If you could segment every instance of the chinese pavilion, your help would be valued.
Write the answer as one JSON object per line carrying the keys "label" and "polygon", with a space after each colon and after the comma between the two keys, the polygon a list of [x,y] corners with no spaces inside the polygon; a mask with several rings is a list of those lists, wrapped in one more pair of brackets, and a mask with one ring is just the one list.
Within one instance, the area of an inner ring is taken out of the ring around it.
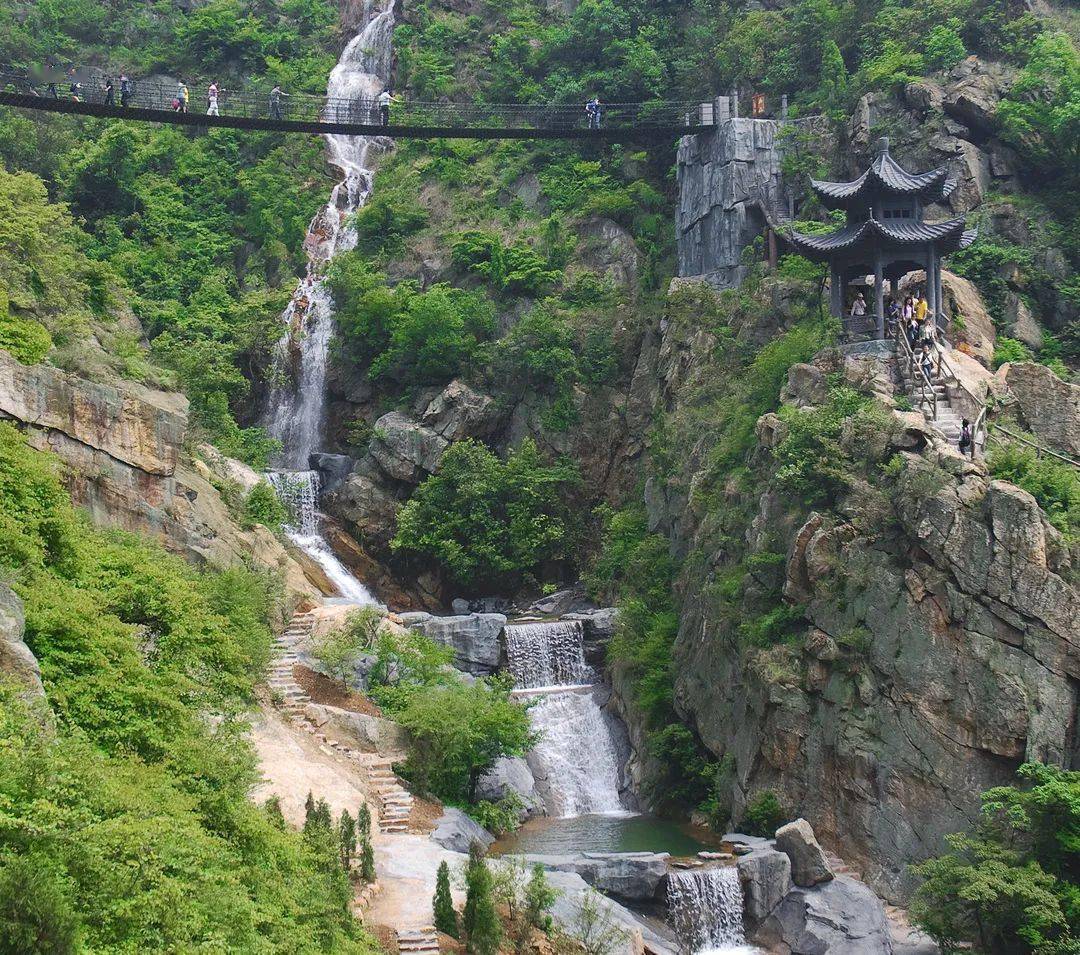
{"label": "chinese pavilion", "polygon": [[967,230],[964,216],[932,224],[922,220],[925,205],[946,200],[957,184],[945,166],[918,175],[907,172],[890,156],[888,139],[880,139],[872,165],[858,178],[850,182],[811,181],[811,186],[825,207],[846,210],[846,224],[830,233],[815,236],[788,230],[786,237],[802,255],[816,261],[829,262],[831,279],[831,311],[843,320],[846,306],[845,288],[854,280],[874,276],[873,306],[868,303],[868,319],[876,322],[876,337],[885,337],[884,283],[887,279],[895,290],[897,281],[907,273],[922,269],[927,277],[925,292],[930,312],[940,323],[942,316],[941,262],[944,255],[970,244],[976,238],[975,230]]}

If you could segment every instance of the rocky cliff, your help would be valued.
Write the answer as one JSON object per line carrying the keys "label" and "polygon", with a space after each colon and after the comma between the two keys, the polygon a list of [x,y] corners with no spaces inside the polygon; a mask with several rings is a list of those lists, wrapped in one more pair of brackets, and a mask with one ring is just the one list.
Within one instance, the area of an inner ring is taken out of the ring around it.
{"label": "rocky cliff", "polygon": [[250,530],[241,530],[219,490],[221,476],[233,477],[235,469],[225,476],[220,455],[209,455],[220,475],[185,449],[188,427],[186,398],[131,383],[98,384],[45,364],[25,366],[0,350],[0,414],[23,425],[34,447],[55,453],[65,465],[65,477],[73,499],[99,525],[146,533],[189,559],[223,566],[252,561],[280,575],[293,601],[318,594],[319,574],[296,550],[286,549],[270,531],[258,524]]}
{"label": "rocky cliff", "polygon": [[[673,475],[651,478],[647,496],[652,526],[665,532],[686,560],[681,580],[682,608],[675,654],[676,706],[715,758],[726,758],[720,788],[737,826],[749,799],[770,788],[785,806],[810,819],[823,842],[858,865],[878,891],[897,900],[913,888],[907,864],[941,850],[943,835],[963,828],[977,816],[979,791],[1008,781],[1026,759],[1073,765],[1077,757],[1080,601],[1074,568],[1076,556],[1028,492],[989,476],[984,464],[963,458],[915,414],[894,410],[889,353],[844,356],[830,350],[808,365],[792,365],[783,395],[789,411],[761,418],[750,460],[758,481],[754,502],[740,518],[731,518],[732,480],[726,509],[708,501],[708,437],[690,447]],[[773,454],[790,429],[791,409],[813,413],[839,381],[873,396],[882,413],[870,435],[849,421],[839,433],[836,468],[849,468],[841,491],[809,508],[779,477]],[[661,391],[671,417],[683,414],[699,399],[703,378],[718,374],[712,358],[716,344],[710,332],[672,322],[660,348]],[[749,607],[770,605],[790,610],[796,622],[780,636],[753,639]],[[1035,403],[1027,379],[1045,373],[1014,365],[987,388],[1013,379],[1028,406]],[[1079,390],[1055,379],[1056,385],[1039,389],[1042,403],[1068,408]],[[878,444],[871,457],[890,465],[862,470],[868,440]]]}

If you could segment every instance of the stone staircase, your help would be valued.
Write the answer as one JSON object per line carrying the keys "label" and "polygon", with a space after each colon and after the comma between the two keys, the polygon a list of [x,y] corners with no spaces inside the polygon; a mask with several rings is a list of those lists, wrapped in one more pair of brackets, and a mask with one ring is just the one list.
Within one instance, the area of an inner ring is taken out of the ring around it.
{"label": "stone staircase", "polygon": [[368,777],[378,796],[380,803],[378,823],[380,831],[384,833],[408,832],[408,821],[412,811],[414,798],[403,786],[392,770],[392,760],[384,757],[371,757],[361,760],[367,768]]}
{"label": "stone staircase", "polygon": [[397,930],[397,938],[400,955],[436,955],[440,950],[437,932],[433,926],[425,926],[418,928]]}
{"label": "stone staircase", "polygon": [[298,662],[297,644],[309,638],[314,629],[315,617],[313,613],[297,613],[291,620],[286,630],[274,640],[277,652],[269,673],[268,682],[275,705],[303,730],[312,735],[320,750],[327,755],[354,761],[362,767],[378,799],[377,823],[381,833],[406,833],[414,799],[393,772],[393,758],[357,750],[327,735],[321,728],[325,720],[320,721],[313,711],[311,698],[296,681],[294,669]]}
{"label": "stone staircase", "polygon": [[[952,407],[947,380],[942,376],[939,365],[930,378],[930,384],[934,397],[932,402],[919,385],[922,373],[913,365],[903,382],[903,386],[915,409],[922,412],[927,421],[954,449],[958,449],[962,425],[963,416]],[[902,369],[906,362],[897,345],[897,364]]]}

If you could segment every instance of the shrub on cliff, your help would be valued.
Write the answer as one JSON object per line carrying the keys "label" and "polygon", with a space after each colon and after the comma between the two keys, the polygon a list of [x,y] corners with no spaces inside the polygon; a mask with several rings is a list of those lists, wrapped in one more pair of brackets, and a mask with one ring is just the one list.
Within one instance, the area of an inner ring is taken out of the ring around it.
{"label": "shrub on cliff", "polygon": [[1018,770],[1019,783],[992,789],[983,794],[983,817],[970,833],[947,836],[948,852],[911,868],[924,881],[914,898],[910,909],[918,924],[940,944],[943,951],[952,952],[970,942],[979,952],[1060,953],[1077,951],[1080,932],[1080,773],[1040,764],[1026,764]]}
{"label": "shrub on cliff", "polygon": [[538,570],[543,562],[570,557],[573,539],[562,495],[579,479],[576,469],[568,464],[545,465],[534,443],[527,439],[503,461],[477,440],[465,440],[450,447],[442,459],[439,472],[425,480],[399,514],[393,549],[433,557],[459,585],[472,590],[516,584],[525,572]]}

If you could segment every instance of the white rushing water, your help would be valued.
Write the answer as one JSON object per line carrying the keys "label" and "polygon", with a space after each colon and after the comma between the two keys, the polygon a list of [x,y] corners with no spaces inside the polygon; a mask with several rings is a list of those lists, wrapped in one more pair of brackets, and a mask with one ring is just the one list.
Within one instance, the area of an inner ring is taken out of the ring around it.
{"label": "white rushing water", "polygon": [[[267,476],[294,516],[290,537],[320,565],[345,599],[368,604],[375,599],[335,556],[318,530],[318,474],[309,470],[311,454],[320,447],[325,423],[326,374],[334,322],[333,300],[324,278],[326,265],[337,253],[354,248],[357,237],[348,220],[370,196],[374,173],[370,159],[389,144],[383,137],[331,135],[326,137],[329,161],[343,174],[325,207],[312,220],[304,243],[308,260],[306,276],[300,281],[283,315],[285,330],[277,347],[276,364],[285,382],[271,391],[264,420],[268,433],[283,444],[276,470]],[[387,81],[390,69],[393,7],[373,15],[369,5],[365,10],[365,25],[344,50],[329,79],[327,94],[331,99],[374,100]]]}
{"label": "white rushing water", "polygon": [[718,867],[669,874],[667,893],[668,921],[678,937],[682,949],[691,955],[700,955],[707,952],[730,952],[747,951],[743,923],[743,898],[737,870],[733,867]]}
{"label": "white rushing water", "polygon": [[588,684],[595,676],[586,664],[583,651],[583,628],[579,621],[508,625],[505,629],[509,665],[519,696],[535,700],[529,711],[532,727],[542,735],[528,757],[548,815],[565,818],[589,814],[619,813],[625,811],[619,794],[620,758],[609,717],[601,710],[594,687]]}

